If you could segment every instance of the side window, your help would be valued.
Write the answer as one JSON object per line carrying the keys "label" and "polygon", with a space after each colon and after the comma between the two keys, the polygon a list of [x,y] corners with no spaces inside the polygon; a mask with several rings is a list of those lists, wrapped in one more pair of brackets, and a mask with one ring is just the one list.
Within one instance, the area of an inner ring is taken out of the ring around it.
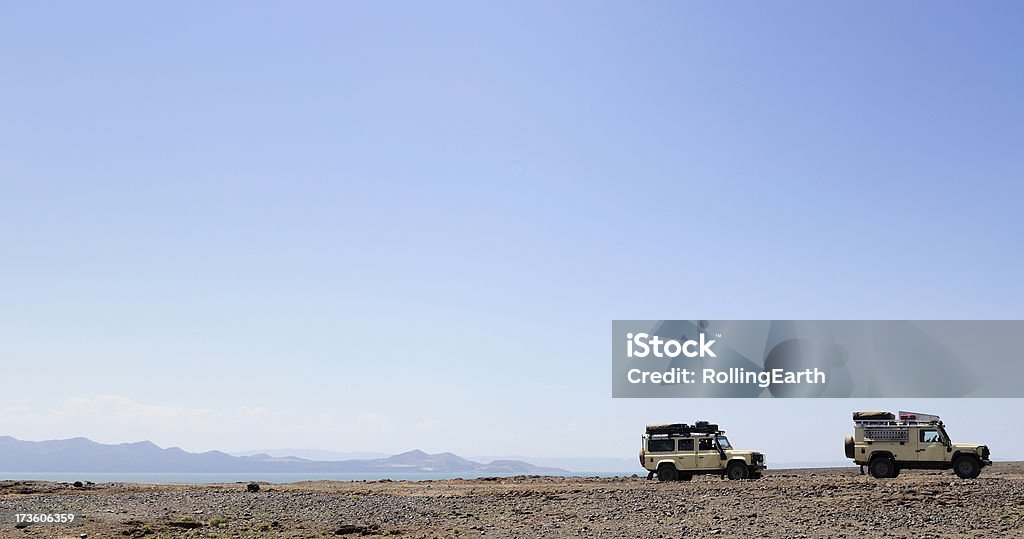
{"label": "side window", "polygon": [[711,438],[700,438],[698,447],[700,451],[709,451],[714,450],[713,441]]}
{"label": "side window", "polygon": [[670,452],[674,451],[674,440],[668,439],[650,439],[648,442],[648,452]]}
{"label": "side window", "polygon": [[694,439],[680,439],[678,442],[678,451],[694,451]]}
{"label": "side window", "polygon": [[927,443],[936,443],[940,441],[940,437],[938,431],[933,429],[920,429],[920,442]]}

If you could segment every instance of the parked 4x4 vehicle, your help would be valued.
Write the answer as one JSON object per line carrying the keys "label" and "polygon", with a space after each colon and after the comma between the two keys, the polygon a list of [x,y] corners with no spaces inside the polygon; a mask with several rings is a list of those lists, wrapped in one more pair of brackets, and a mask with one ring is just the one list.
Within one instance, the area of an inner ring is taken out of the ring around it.
{"label": "parked 4x4 vehicle", "polygon": [[754,451],[733,449],[724,431],[718,429],[718,425],[699,420],[694,426],[683,423],[655,425],[648,425],[643,438],[639,457],[641,465],[649,471],[648,478],[652,478],[656,474],[660,481],[691,480],[694,475],[711,474],[727,477],[732,480],[761,478],[761,470],[766,468],[763,454]]}
{"label": "parked 4x4 vehicle", "polygon": [[844,443],[846,456],[861,466],[866,466],[874,478],[895,478],[902,469],[953,469],[957,476],[963,479],[977,478],[984,466],[991,465],[989,449],[986,445],[955,443],[951,441],[939,416],[934,415],[900,411],[898,417],[890,412],[866,411],[853,413],[855,436],[847,436]]}

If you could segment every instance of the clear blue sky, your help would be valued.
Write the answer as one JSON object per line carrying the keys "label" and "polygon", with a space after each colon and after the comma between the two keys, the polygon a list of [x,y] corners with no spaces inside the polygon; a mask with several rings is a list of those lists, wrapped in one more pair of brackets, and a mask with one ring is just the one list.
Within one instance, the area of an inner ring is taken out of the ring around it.
{"label": "clear blue sky", "polygon": [[[835,458],[852,409],[878,404],[852,401],[627,401],[610,399],[610,319],[1021,318],[1024,311],[1021,202],[1024,129],[1024,8],[1013,2],[960,3],[676,2],[263,3],[5,2],[0,9],[0,357],[8,375],[0,402],[0,433],[33,439],[83,435],[107,442],[147,439],[191,449],[303,446],[343,450],[450,450],[465,454],[633,456],[645,421],[718,419],[739,442],[759,439],[775,461]],[[749,412],[753,407],[766,416],[821,423],[820,445],[799,452]],[[939,414],[979,415],[997,405],[1022,413],[1022,400],[912,402]],[[992,447],[1024,444],[1017,431]]]}

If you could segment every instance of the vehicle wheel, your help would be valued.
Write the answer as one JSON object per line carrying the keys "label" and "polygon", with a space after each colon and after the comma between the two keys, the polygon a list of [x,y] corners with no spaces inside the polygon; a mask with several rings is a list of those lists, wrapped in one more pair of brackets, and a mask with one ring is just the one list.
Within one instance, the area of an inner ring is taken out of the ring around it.
{"label": "vehicle wheel", "polygon": [[855,445],[853,436],[846,436],[844,440],[844,448],[845,454],[847,458],[854,458]]}
{"label": "vehicle wheel", "polygon": [[891,476],[893,478],[895,478],[899,476],[900,472],[901,471],[899,466],[898,465],[894,467],[894,470]]}
{"label": "vehicle wheel", "polygon": [[872,476],[876,478],[888,478],[893,477],[896,472],[896,466],[894,461],[887,457],[880,457],[873,459],[869,465],[869,470]]}
{"label": "vehicle wheel", "polygon": [[749,476],[749,470],[745,463],[737,461],[727,464],[726,473],[727,477],[731,480],[738,480],[747,479]]}
{"label": "vehicle wheel", "polygon": [[657,472],[658,480],[663,482],[668,481],[673,481],[677,479],[677,471],[675,467],[670,464],[664,464],[659,467]]}
{"label": "vehicle wheel", "polygon": [[972,479],[977,477],[980,473],[980,465],[977,459],[969,456],[961,456],[954,461],[953,466],[956,475],[962,479]]}
{"label": "vehicle wheel", "polygon": [[683,481],[690,481],[693,479],[693,475],[684,473],[685,474],[680,474],[679,479]]}
{"label": "vehicle wheel", "polygon": [[750,474],[749,479],[755,480],[757,479],[761,479],[763,475],[759,472],[754,472]]}

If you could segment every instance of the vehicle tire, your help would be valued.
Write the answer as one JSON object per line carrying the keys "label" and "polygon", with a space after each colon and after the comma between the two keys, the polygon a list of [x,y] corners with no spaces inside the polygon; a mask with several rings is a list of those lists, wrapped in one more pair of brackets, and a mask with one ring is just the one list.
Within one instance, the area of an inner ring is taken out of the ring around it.
{"label": "vehicle tire", "polygon": [[890,457],[877,457],[872,460],[869,465],[869,470],[872,476],[876,478],[889,478],[894,477],[894,474],[898,473],[895,462]]}
{"label": "vehicle tire", "polygon": [[980,474],[980,464],[976,458],[968,456],[960,456],[953,462],[953,468],[956,475],[962,479],[972,479],[978,477]]}
{"label": "vehicle tire", "polygon": [[844,442],[844,448],[846,457],[851,459],[854,458],[854,440],[853,436],[846,436]]}
{"label": "vehicle tire", "polygon": [[733,461],[728,464],[726,470],[726,476],[731,480],[738,480],[747,479],[749,476],[749,469],[745,463],[737,461]]}
{"label": "vehicle tire", "polygon": [[693,475],[691,474],[684,473],[679,475],[679,480],[686,481],[690,481],[693,479]]}
{"label": "vehicle tire", "polygon": [[659,467],[657,473],[658,480],[662,482],[673,481],[677,479],[678,475],[676,468],[670,464],[664,464]]}
{"label": "vehicle tire", "polygon": [[890,477],[895,478],[899,476],[901,470],[899,466],[898,465],[894,467],[894,470]]}
{"label": "vehicle tire", "polygon": [[757,479],[761,479],[762,477],[762,473],[760,472],[754,472],[750,474],[749,479],[755,480]]}

